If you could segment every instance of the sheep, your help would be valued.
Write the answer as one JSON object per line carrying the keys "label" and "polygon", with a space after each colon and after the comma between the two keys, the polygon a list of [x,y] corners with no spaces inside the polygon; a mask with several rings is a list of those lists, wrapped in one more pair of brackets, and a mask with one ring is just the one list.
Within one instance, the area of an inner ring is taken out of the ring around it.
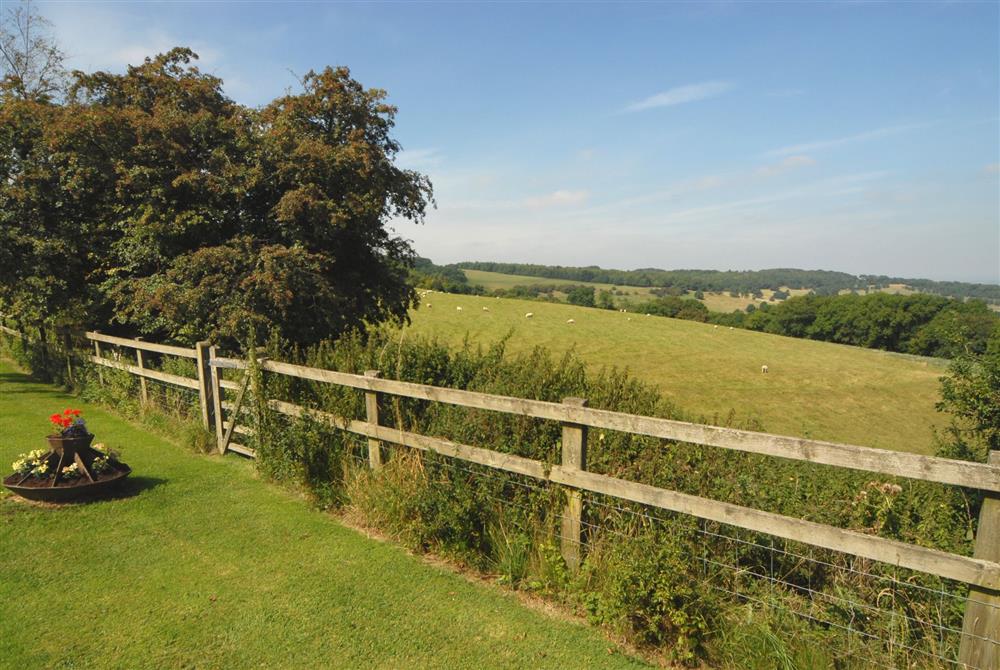
{"label": "sheep", "polygon": [[575,319],[573,319],[571,318],[566,321],[567,324],[575,324]]}
{"label": "sheep", "polygon": [[456,309],[456,311],[463,311],[463,308],[461,306],[457,306]]}
{"label": "sheep", "polygon": [[714,324],[713,329],[717,329],[718,327],[719,326],[715,325]]}
{"label": "sheep", "polygon": [[432,304],[430,303],[426,303],[425,305],[428,309],[432,308]]}
{"label": "sheep", "polygon": [[632,319],[631,317],[628,317],[627,320],[628,321],[630,322]]}
{"label": "sheep", "polygon": [[525,318],[529,318],[527,319],[533,318],[534,314],[531,312],[529,312],[525,314]]}
{"label": "sheep", "polygon": [[769,369],[767,365],[765,364],[766,365],[762,365],[761,371],[763,374],[767,374],[769,371]]}
{"label": "sheep", "polygon": [[733,330],[735,328],[731,326],[730,325],[729,330]]}
{"label": "sheep", "polygon": [[484,306],[482,307],[482,311],[487,312],[489,312],[489,308]]}

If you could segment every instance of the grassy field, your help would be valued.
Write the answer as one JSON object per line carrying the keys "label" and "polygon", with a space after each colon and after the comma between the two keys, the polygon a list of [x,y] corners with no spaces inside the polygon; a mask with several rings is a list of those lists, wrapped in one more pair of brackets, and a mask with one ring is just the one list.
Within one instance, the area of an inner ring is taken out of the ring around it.
{"label": "grassy field", "polygon": [[[492,343],[513,328],[512,350],[524,350],[540,344],[558,353],[574,347],[591,365],[628,368],[638,377],[658,385],[663,393],[689,413],[702,415],[709,421],[734,409],[740,418],[755,417],[770,432],[923,453],[932,452],[932,427],[944,425],[945,418],[933,409],[938,396],[938,379],[947,367],[944,361],[713,326],[694,322],[539,302],[432,293],[424,298],[424,306],[412,313],[413,322],[406,332],[430,335],[458,344],[468,334],[473,342]],[[763,363],[770,367],[767,376],[760,373]],[[526,311],[535,313],[531,320],[524,317]]]}
{"label": "grassy field", "polygon": [[379,668],[642,667],[636,662],[610,650],[611,644],[594,629],[527,609],[512,596],[415,558],[395,546],[369,539],[279,489],[255,479],[251,463],[238,457],[200,457],[99,409],[33,382],[0,362],[0,463],[5,469],[18,453],[44,446],[48,414],[69,406],[82,408],[99,440],[118,449],[134,471],[124,496],[114,500],[51,509],[0,494],[0,668]]}
{"label": "grassy field", "polygon": [[[473,270],[463,270],[470,282],[484,286],[487,290],[502,289],[509,289],[519,285],[543,285],[552,286],[581,285],[594,286],[596,290],[619,291],[614,299],[620,303],[633,304],[650,300],[655,297],[649,287],[627,286],[616,286],[595,282],[583,282],[561,279],[515,275]],[[754,299],[746,296],[734,297],[727,293],[705,292],[702,301],[710,311],[729,312],[736,310],[744,310],[749,305],[769,300],[774,292],[766,288],[763,292],[763,299]],[[809,293],[804,289],[784,289],[792,295],[799,295]],[[688,292],[687,297],[694,297],[694,292]],[[557,293],[560,298],[564,295]]]}

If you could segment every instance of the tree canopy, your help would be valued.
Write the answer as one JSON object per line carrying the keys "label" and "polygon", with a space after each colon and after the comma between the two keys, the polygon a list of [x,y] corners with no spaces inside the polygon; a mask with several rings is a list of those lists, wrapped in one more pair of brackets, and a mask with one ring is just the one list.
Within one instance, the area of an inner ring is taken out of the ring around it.
{"label": "tree canopy", "polygon": [[370,322],[404,319],[416,296],[407,278],[415,257],[409,242],[391,233],[390,219],[422,221],[433,196],[427,177],[394,165],[401,147],[391,135],[396,109],[385,102],[386,92],[362,87],[345,67],[329,68],[303,76],[301,90],[281,97],[261,109],[246,108],[225,97],[221,79],[198,71],[192,50],[177,47],[118,74],[73,72],[64,101],[18,96],[16,87],[4,85],[0,113],[0,307],[32,321],[97,326],[183,341],[206,338],[232,343],[244,336],[249,326],[273,328],[292,341],[309,344]]}

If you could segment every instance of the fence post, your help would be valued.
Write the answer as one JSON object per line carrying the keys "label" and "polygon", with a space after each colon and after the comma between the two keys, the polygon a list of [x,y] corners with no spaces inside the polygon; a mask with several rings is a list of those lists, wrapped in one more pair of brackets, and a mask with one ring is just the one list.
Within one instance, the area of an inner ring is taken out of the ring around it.
{"label": "fence post", "polygon": [[[366,418],[368,423],[374,426],[379,426],[378,392],[366,391],[365,394]],[[368,438],[368,446],[369,462],[371,469],[377,470],[383,466],[383,460],[382,443],[376,439]],[[380,376],[380,372],[376,370],[368,370],[364,373],[366,377],[377,378]]]}
{"label": "fence post", "polygon": [[67,378],[71,386],[75,384],[74,373],[72,363],[72,340],[68,329],[62,331],[62,337],[67,369]]}
{"label": "fence post", "polygon": [[210,419],[214,413],[212,406],[213,401],[210,384],[209,361],[210,357],[209,350],[212,344],[204,340],[196,343],[195,349],[199,387],[199,402],[201,411],[203,428],[210,431],[214,422]]}
{"label": "fence post", "polygon": [[[1000,592],[970,585],[963,621],[963,628],[958,659],[961,667],[988,670],[1000,668]],[[1000,563],[1000,494],[987,492],[980,512],[973,557]],[[991,450],[988,462],[992,465],[1000,465],[1000,450]]]}
{"label": "fence post", "polygon": [[[101,353],[99,340],[93,340],[94,345],[95,355],[97,358],[101,358]],[[97,372],[100,384],[103,385],[104,381],[102,369],[102,366],[98,364],[97,368]],[[100,331],[93,331],[97,334],[100,334]]]}
{"label": "fence post", "polygon": [[[139,379],[141,402],[144,407],[148,404],[148,392],[146,378],[138,374]],[[139,348],[136,348],[136,353],[137,365],[140,369],[144,369],[144,357],[143,350]],[[138,336],[135,339],[140,342],[143,338]]]}
{"label": "fence post", "polygon": [[[571,573],[577,573],[581,563],[583,534],[582,529],[582,492],[575,489],[568,489],[566,505],[563,511],[561,523],[561,553]],[[563,422],[562,427],[562,449],[561,464],[564,468],[586,470],[587,466],[587,427],[583,425]],[[587,407],[587,399],[569,397],[563,400],[563,404],[578,407]]]}
{"label": "fence post", "polygon": [[214,423],[217,440],[217,446],[221,446],[224,437],[223,416],[223,410],[222,406],[223,398],[223,390],[220,383],[221,375],[219,368],[211,365],[211,360],[216,359],[218,355],[217,347],[213,345],[209,349],[209,356],[210,374],[209,376],[213,410]]}

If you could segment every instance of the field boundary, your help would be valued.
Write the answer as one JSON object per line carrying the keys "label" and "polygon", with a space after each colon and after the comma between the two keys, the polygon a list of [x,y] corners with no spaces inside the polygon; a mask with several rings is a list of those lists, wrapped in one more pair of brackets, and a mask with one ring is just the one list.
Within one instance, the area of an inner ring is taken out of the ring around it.
{"label": "field boundary", "polygon": [[[584,400],[572,397],[556,403],[467,391],[381,378],[376,370],[360,375],[263,359],[256,361],[259,371],[356,389],[366,394],[366,420],[354,420],[275,399],[262,399],[271,410],[292,417],[306,416],[369,439],[369,466],[376,470],[382,466],[382,445],[388,443],[429,452],[563,486],[569,493],[563,515],[561,550],[570,570],[579,565],[583,508],[579,492],[586,491],[662,509],[969,584],[959,657],[960,668],[995,668],[1000,661],[1000,457],[1000,451],[991,452],[989,463],[977,463],[710,426],[589,408]],[[590,426],[617,431],[982,490],[985,494],[973,558],[652,486],[586,471],[587,432]],[[231,441],[234,434],[253,435],[237,418],[252,373],[250,361],[219,356],[217,348],[204,341],[189,349],[86,332],[83,338],[94,343],[93,363],[157,381],[198,390],[204,428],[215,431],[220,454],[230,450],[253,457],[253,449]],[[381,395],[398,396],[560,422],[562,427],[562,462],[553,464],[379,425],[378,406]],[[197,379],[144,369],[141,354],[145,350],[197,360]],[[122,363],[120,347],[135,349],[138,365]],[[243,372],[241,383],[222,378],[223,369]],[[115,346],[112,359],[102,355],[101,342]],[[2,332],[15,338],[25,335],[3,325]],[[226,391],[239,390],[234,403],[225,399]]]}

